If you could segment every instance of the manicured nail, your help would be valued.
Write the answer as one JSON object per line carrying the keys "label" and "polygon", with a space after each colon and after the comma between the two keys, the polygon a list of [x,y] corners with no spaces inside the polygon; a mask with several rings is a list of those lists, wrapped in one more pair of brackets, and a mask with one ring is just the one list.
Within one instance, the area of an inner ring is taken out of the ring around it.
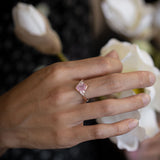
{"label": "manicured nail", "polygon": [[154,84],[156,80],[155,75],[152,73],[150,73],[149,77],[151,84]]}
{"label": "manicured nail", "polygon": [[136,127],[137,127],[137,126],[139,122],[137,119],[134,119],[130,121],[129,124],[129,128],[132,129]]}
{"label": "manicured nail", "polygon": [[142,93],[140,94],[142,98],[142,100],[144,105],[147,105],[150,101],[150,96],[146,94]]}

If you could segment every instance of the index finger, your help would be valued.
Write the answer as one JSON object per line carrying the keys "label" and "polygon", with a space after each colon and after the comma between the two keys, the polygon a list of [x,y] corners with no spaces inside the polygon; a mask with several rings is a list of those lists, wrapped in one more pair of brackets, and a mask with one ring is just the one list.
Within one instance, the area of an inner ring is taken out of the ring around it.
{"label": "index finger", "polygon": [[122,64],[119,58],[117,53],[115,51],[111,51],[107,56],[103,57],[90,58],[82,60],[74,61],[68,63],[69,67],[69,68],[73,68],[68,71],[69,76],[73,79],[84,79],[91,78],[95,77],[100,76],[111,73],[117,73],[122,71]]}

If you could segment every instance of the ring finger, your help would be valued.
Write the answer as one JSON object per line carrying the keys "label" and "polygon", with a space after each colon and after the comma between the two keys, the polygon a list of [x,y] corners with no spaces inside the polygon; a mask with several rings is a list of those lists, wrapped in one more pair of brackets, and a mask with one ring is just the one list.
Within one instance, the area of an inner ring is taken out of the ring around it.
{"label": "ring finger", "polygon": [[[88,89],[86,91],[85,96],[88,98],[92,98],[101,96],[108,95],[119,92],[132,89],[149,87],[149,86],[153,85],[155,81],[155,77],[153,74],[153,73],[146,71],[139,71],[137,72],[121,73],[117,73],[99,77],[86,80],[85,79],[85,83],[88,85]],[[78,101],[82,100],[82,96],[78,95],[76,96]],[[75,92],[77,95],[78,93],[77,91],[77,93]]]}

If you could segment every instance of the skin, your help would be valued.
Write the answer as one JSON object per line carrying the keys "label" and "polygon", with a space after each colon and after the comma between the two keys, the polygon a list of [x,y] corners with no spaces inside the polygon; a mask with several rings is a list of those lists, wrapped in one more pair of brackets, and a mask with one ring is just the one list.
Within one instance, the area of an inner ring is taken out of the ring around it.
{"label": "skin", "polygon": [[100,57],[92,58],[76,61],[56,63],[36,72],[9,91],[0,97],[0,148],[26,148],[49,149],[55,149],[71,147],[85,141],[97,139],[102,139],[127,133],[138,125],[138,120],[132,119],[128,119],[112,124],[100,124],[89,126],[83,126],[84,120],[114,115],[139,109],[150,103],[150,96],[143,94],[121,99],[110,99],[89,103],[84,103],[82,97],[75,89],[75,87],[82,78],[89,86],[86,92],[86,96],[90,98],[107,95],[117,92],[137,88],[141,88],[153,85],[155,81],[155,77],[152,73],[143,71],[126,73],[121,73],[122,65],[116,52],[113,51],[105,57]]}
{"label": "skin", "polygon": [[160,158],[160,133],[157,134],[157,135],[152,138],[150,138],[141,143],[139,149],[137,151],[133,152],[126,152],[126,157],[127,155],[128,160],[159,160]]}

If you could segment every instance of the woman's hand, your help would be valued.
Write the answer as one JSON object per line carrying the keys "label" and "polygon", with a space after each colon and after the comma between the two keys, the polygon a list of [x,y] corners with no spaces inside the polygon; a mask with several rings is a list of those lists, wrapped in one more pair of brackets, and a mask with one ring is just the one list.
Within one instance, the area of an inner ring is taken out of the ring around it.
{"label": "woman's hand", "polygon": [[99,118],[105,116],[109,116],[121,113],[132,111],[143,107],[149,103],[150,99],[148,95],[142,94],[122,99],[110,99],[89,103],[83,103],[82,97],[75,89],[75,87],[82,78],[89,86],[86,92],[86,96],[90,98],[102,96],[130,89],[147,87],[151,85],[155,82],[155,78],[153,74],[149,72],[140,72],[121,73],[122,65],[116,53],[112,52],[105,57],[99,57],[76,61],[56,63],[36,72],[28,78],[8,92],[0,97],[0,148],[27,148],[50,149],[71,147],[85,141],[96,139],[100,139],[118,135],[128,132],[137,126],[138,121],[133,119],[129,119],[113,124],[100,124],[89,126],[83,126],[84,120]]}
{"label": "woman's hand", "polygon": [[157,134],[157,135],[152,138],[148,139],[141,143],[139,149],[137,151],[133,152],[126,152],[126,157],[127,155],[128,160],[160,160],[160,133]]}

